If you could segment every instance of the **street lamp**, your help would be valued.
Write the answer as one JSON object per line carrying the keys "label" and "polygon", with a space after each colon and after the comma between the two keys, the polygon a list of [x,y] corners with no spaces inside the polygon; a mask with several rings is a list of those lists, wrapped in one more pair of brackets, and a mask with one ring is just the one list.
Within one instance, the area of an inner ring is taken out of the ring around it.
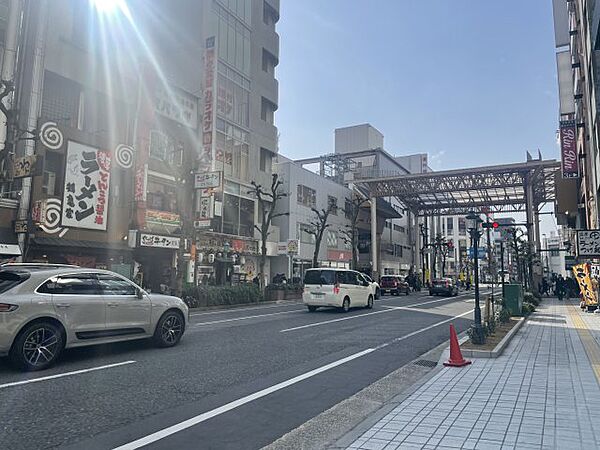
{"label": "street lamp", "polygon": [[485,344],[485,335],[482,327],[479,290],[479,263],[478,252],[479,240],[483,232],[479,228],[482,221],[479,216],[479,215],[472,211],[466,216],[467,225],[471,239],[473,251],[473,266],[475,290],[475,301],[474,322],[472,329],[471,339],[474,344]]}

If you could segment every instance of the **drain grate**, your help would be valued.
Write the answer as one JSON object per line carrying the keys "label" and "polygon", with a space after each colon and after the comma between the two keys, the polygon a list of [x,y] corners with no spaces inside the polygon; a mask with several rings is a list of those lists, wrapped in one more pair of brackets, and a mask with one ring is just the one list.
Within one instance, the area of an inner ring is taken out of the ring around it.
{"label": "drain grate", "polygon": [[420,359],[422,360],[418,360],[413,363],[415,365],[427,367],[435,367],[437,364],[437,362],[426,360]]}

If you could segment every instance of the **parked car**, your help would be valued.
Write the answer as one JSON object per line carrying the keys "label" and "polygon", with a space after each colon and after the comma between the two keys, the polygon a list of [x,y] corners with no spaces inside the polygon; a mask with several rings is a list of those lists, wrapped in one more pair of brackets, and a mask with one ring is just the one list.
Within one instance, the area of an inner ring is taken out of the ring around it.
{"label": "parked car", "polygon": [[361,272],[361,274],[366,281],[370,283],[371,287],[371,291],[374,296],[374,299],[378,299],[380,296],[380,284],[375,281],[368,275],[364,273]]}
{"label": "parked car", "polygon": [[358,272],[352,270],[340,269],[319,268],[306,270],[304,280],[303,301],[310,312],[316,311],[318,307],[325,306],[336,307],[340,308],[343,312],[348,312],[351,307],[360,307],[373,308],[374,295],[371,284]]}
{"label": "parked car", "polygon": [[392,275],[386,275],[381,277],[380,281],[381,285],[381,294],[382,296],[388,293],[392,295],[400,295],[400,293],[404,293],[406,295],[410,295],[410,288],[407,282],[403,280],[400,276]]}
{"label": "parked car", "polygon": [[441,278],[439,279],[434,279],[431,286],[429,290],[429,295],[439,295],[454,296],[458,295],[458,286],[454,282],[452,278]]}
{"label": "parked car", "polygon": [[159,347],[170,347],[179,343],[187,325],[189,310],[180,298],[158,294],[149,294],[129,280],[113,272],[62,265],[26,264],[8,264],[0,267],[0,356],[8,356],[15,365],[25,370],[41,370],[49,367],[57,361],[65,348],[70,348],[145,338],[151,338]]}

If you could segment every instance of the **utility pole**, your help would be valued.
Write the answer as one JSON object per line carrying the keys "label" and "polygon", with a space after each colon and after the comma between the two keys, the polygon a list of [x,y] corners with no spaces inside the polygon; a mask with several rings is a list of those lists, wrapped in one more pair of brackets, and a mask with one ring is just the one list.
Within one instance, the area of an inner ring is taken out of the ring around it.
{"label": "utility pole", "polygon": [[501,266],[502,282],[501,280],[502,286],[502,300],[504,303],[504,296],[505,280],[505,276],[504,255],[504,240],[500,240],[500,254]]}

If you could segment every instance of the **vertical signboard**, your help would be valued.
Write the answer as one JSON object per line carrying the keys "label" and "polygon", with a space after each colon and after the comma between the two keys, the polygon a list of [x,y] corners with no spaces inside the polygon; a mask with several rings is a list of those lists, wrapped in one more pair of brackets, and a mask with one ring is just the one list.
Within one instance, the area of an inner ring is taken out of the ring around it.
{"label": "vertical signboard", "polygon": [[110,176],[111,156],[109,152],[104,151],[75,142],[69,141],[67,151],[67,162],[65,170],[65,178],[61,222],[64,227],[92,229],[97,230],[106,230],[108,217],[108,198],[110,182]]}
{"label": "vertical signboard", "polygon": [[213,169],[214,160],[215,132],[215,109],[216,57],[216,46],[215,37],[213,36],[206,39],[205,44],[204,67],[204,83],[203,102],[204,104],[202,116],[202,148],[199,160],[199,167],[200,171],[209,171]]}
{"label": "vertical signboard", "polygon": [[561,170],[563,178],[579,178],[579,164],[577,152],[577,132],[575,120],[560,121],[560,134],[561,156]]}

